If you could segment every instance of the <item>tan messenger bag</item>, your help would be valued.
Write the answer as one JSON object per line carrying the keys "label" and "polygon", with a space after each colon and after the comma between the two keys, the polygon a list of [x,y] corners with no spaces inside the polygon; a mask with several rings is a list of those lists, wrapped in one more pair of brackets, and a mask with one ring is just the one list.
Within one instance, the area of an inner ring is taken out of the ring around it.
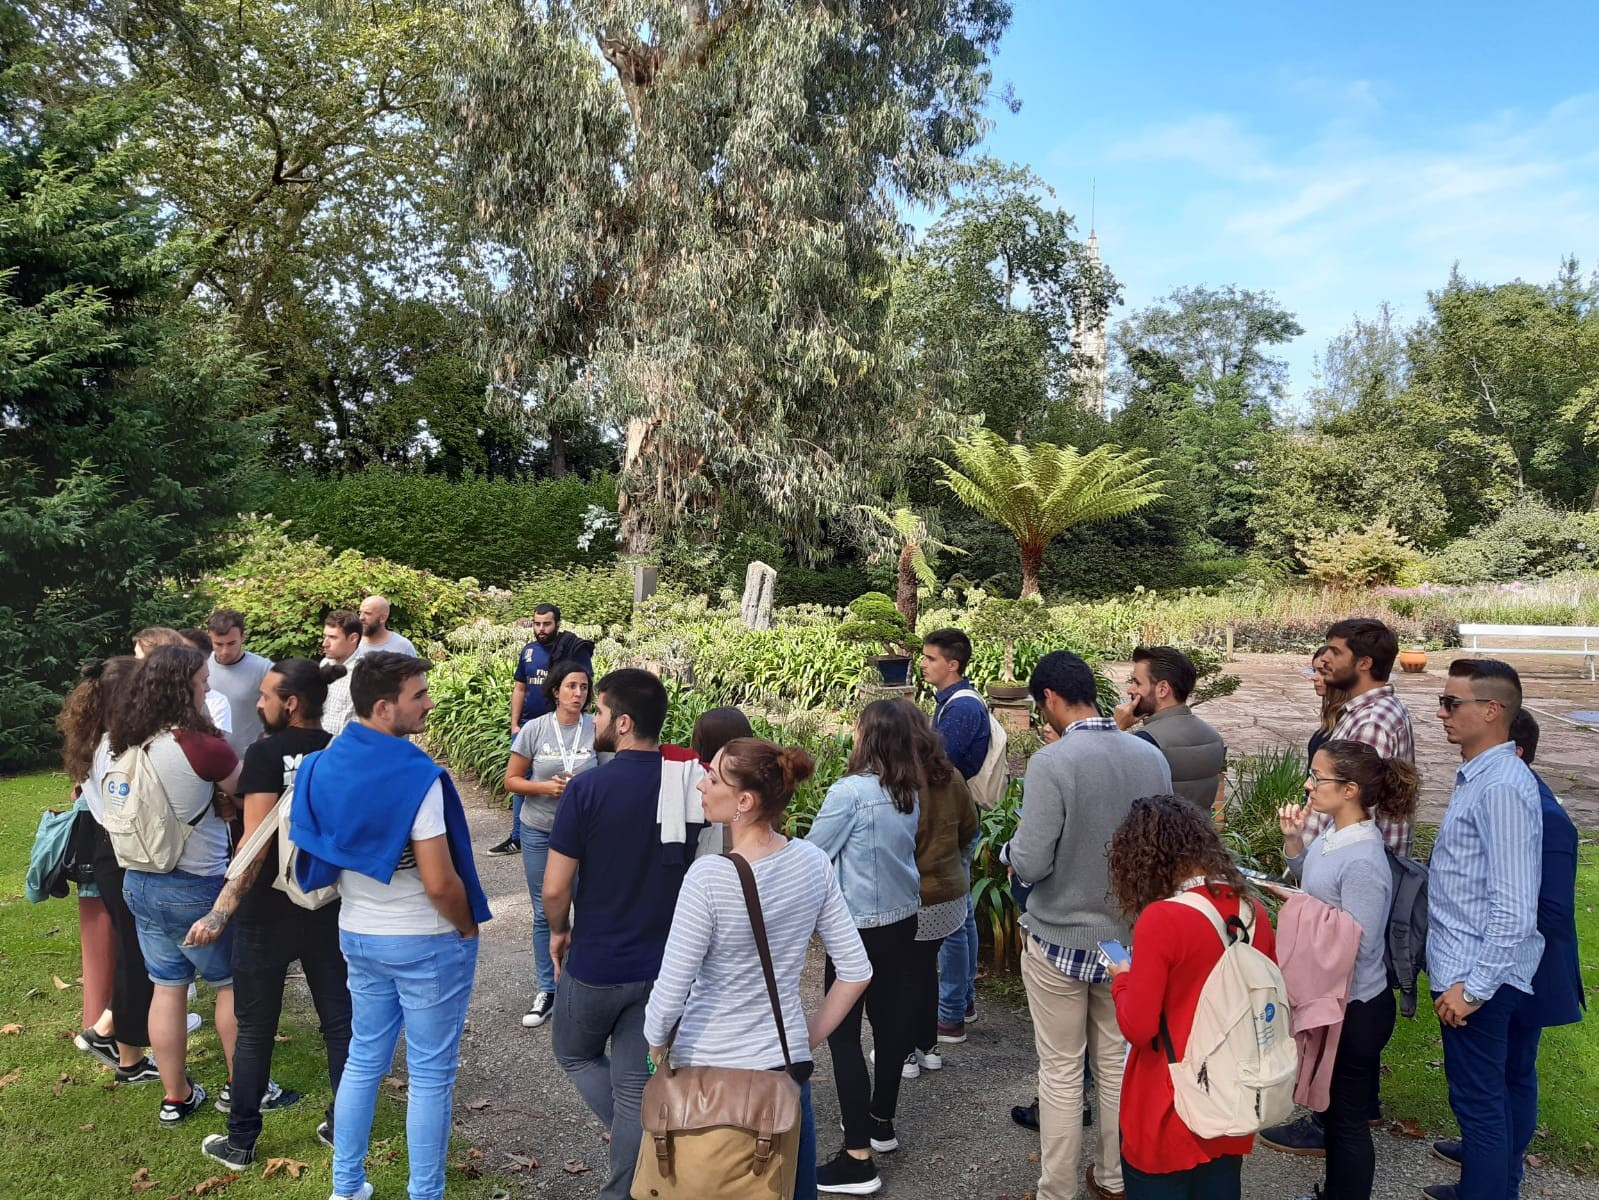
{"label": "tan messenger bag", "polygon": [[800,1087],[794,1078],[767,936],[752,869],[742,856],[728,853],[740,879],[785,1060],[786,1071],[709,1067],[661,1068],[647,1081],[641,1113],[644,1134],[630,1192],[635,1200],[793,1200],[801,1127]]}

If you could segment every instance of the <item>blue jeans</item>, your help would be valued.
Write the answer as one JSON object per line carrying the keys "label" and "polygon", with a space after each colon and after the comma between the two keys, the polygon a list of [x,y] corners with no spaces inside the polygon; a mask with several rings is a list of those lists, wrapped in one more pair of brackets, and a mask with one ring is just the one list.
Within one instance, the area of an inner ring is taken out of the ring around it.
{"label": "blue jeans", "polygon": [[798,1150],[794,1200],[817,1200],[817,1162],[816,1129],[810,1081],[806,1080],[801,1086],[801,1113],[802,1119],[801,1136]]}
{"label": "blue jeans", "polygon": [[521,793],[512,793],[512,822],[509,836],[515,841],[520,842],[523,832],[523,828],[520,823],[520,816],[525,798]]}
{"label": "blue jeans", "polygon": [[456,931],[426,936],[373,936],[340,931],[340,945],[346,959],[352,1006],[352,1040],[335,1101],[333,1191],[339,1195],[355,1194],[365,1181],[364,1163],[381,1082],[391,1066],[400,1030],[404,1026],[409,1083],[406,1123],[410,1200],[439,1200],[443,1197],[454,1084],[459,1064],[459,1051],[478,955],[478,940],[464,938]]}
{"label": "blue jeans", "polygon": [[209,913],[225,882],[224,875],[200,876],[177,870],[163,875],[128,869],[123,880],[124,902],[134,917],[140,949],[152,984],[183,987],[193,982],[197,971],[213,987],[231,986],[233,926],[226,926],[217,941],[203,946],[183,946],[191,926]]}
{"label": "blue jeans", "polygon": [[962,850],[962,865],[968,884],[966,922],[944,939],[939,960],[939,1020],[947,1024],[963,1023],[967,1010],[975,1005],[975,980],[977,975],[979,947],[974,905],[971,896],[971,868],[977,842],[976,838]]}
{"label": "blue jeans", "polygon": [[553,995],[557,990],[553,962],[550,952],[550,934],[542,899],[542,884],[548,856],[549,835],[547,831],[523,825],[520,829],[522,858],[533,911],[533,927],[532,940],[537,989]]}
{"label": "blue jeans", "polygon": [[1459,1200],[1500,1200],[1517,1195],[1522,1172],[1520,1160],[1535,1131],[1537,1112],[1536,1054],[1542,1030],[1533,1009],[1532,997],[1505,984],[1460,1027],[1441,1025],[1445,1072],[1450,1104],[1460,1128],[1463,1148]]}
{"label": "blue jeans", "polygon": [[644,1012],[654,981],[643,981],[603,986],[589,985],[565,972],[556,994],[556,1018],[552,1040],[554,1054],[589,1108],[610,1131],[609,1176],[599,1195],[604,1200],[628,1200],[642,1134],[640,1110],[647,1077],[648,1044],[644,1035]]}

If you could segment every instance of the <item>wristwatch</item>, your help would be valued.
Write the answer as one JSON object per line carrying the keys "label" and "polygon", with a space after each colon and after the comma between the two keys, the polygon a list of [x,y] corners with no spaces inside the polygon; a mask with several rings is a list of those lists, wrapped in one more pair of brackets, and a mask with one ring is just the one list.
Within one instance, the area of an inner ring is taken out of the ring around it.
{"label": "wristwatch", "polygon": [[1463,990],[1463,1000],[1466,1005],[1472,1007],[1480,1007],[1486,1003],[1486,999],[1475,996],[1471,992]]}

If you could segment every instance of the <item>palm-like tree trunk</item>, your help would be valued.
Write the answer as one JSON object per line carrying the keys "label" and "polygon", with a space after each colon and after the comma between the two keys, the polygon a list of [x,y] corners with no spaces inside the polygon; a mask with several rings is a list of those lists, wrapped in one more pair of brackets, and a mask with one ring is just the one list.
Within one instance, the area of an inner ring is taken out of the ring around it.
{"label": "palm-like tree trunk", "polygon": [[1020,592],[1020,598],[1025,599],[1040,595],[1040,574],[1046,543],[1028,540],[1019,541],[1023,582]]}
{"label": "palm-like tree trunk", "polygon": [[896,606],[914,633],[918,613],[917,577],[913,565],[917,549],[914,545],[908,544],[901,549],[898,559],[897,576]]}

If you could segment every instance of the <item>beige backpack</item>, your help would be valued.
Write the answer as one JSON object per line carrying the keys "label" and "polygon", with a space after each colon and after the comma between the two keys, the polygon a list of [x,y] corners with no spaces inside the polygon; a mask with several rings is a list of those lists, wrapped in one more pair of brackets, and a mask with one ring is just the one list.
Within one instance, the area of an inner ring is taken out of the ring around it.
{"label": "beige backpack", "polygon": [[1160,1031],[1174,1088],[1175,1111],[1198,1138],[1250,1135],[1291,1116],[1299,1055],[1291,1031],[1287,989],[1278,966],[1249,941],[1257,912],[1247,899],[1241,902],[1239,930],[1231,930],[1212,903],[1201,894],[1188,891],[1166,902],[1181,904],[1205,915],[1219,934],[1225,949],[1202,987],[1184,1057],[1178,1062],[1163,1015]]}
{"label": "beige backpack", "polygon": [[188,822],[178,820],[148,752],[153,739],[129,748],[116,757],[101,784],[106,811],[103,826],[121,868],[165,875],[175,869],[190,835],[209,810],[209,804]]}

